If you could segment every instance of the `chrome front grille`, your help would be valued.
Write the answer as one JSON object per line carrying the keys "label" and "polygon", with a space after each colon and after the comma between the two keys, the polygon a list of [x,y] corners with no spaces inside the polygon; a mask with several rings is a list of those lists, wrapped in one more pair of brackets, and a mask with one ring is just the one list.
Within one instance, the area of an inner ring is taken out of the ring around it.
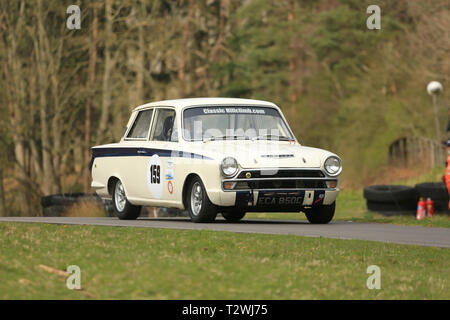
{"label": "chrome front grille", "polygon": [[335,188],[338,179],[326,177],[322,171],[317,169],[297,169],[258,169],[242,170],[237,174],[235,178],[223,180],[222,187],[224,191],[247,190],[271,190],[310,189],[326,189],[330,188],[327,184],[333,183]]}
{"label": "chrome front grille", "polygon": [[314,169],[310,170],[302,169],[265,169],[255,170],[243,170],[238,174],[237,178],[247,178],[246,174],[250,173],[251,178],[295,178],[299,177],[308,178],[321,177],[325,177],[324,173],[320,170]]}

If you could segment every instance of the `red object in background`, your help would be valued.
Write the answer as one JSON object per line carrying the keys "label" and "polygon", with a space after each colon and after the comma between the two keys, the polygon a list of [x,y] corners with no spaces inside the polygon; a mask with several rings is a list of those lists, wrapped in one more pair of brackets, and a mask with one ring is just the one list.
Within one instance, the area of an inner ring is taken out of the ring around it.
{"label": "red object in background", "polygon": [[429,219],[430,218],[434,216],[434,202],[431,198],[427,198],[426,203],[426,215]]}
{"label": "red object in background", "polygon": [[[445,177],[445,182],[446,186],[450,197],[450,155],[449,153],[447,160],[447,167]],[[450,210],[450,200],[449,202],[449,212]]]}
{"label": "red object in background", "polygon": [[421,220],[424,219],[426,211],[426,204],[423,198],[421,197],[418,202],[417,211],[416,216],[417,220]]}

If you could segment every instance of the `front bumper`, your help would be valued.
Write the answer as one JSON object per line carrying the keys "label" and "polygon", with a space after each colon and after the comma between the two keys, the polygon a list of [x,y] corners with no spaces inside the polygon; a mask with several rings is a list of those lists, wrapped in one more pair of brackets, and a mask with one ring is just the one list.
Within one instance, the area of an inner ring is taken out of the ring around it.
{"label": "front bumper", "polygon": [[208,195],[213,203],[219,206],[244,208],[249,211],[287,211],[285,212],[295,211],[320,205],[330,205],[335,201],[339,191],[337,177],[329,177],[325,173],[318,169],[292,168],[278,169],[241,170],[234,178],[222,180],[220,189],[216,190],[208,190]]}
{"label": "front bumper", "polygon": [[213,203],[219,206],[246,208],[250,211],[293,211],[299,211],[298,208],[306,208],[321,205],[331,205],[336,199],[340,190],[336,188],[334,189],[296,190],[292,189],[288,190],[251,190],[231,192],[216,191],[208,192],[208,195]]}

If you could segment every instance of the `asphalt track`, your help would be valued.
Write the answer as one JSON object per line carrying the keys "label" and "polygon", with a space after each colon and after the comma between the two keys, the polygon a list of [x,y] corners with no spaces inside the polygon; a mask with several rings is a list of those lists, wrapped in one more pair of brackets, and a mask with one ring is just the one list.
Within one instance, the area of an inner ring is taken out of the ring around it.
{"label": "asphalt track", "polygon": [[354,239],[424,246],[432,246],[450,248],[450,228],[440,228],[372,223],[357,223],[349,221],[334,221],[326,225],[313,225],[305,221],[287,220],[269,220],[245,219],[237,223],[230,223],[218,218],[215,223],[192,223],[186,218],[140,218],[136,220],[120,220],[116,218],[48,217],[0,217],[0,222],[17,222],[38,223],[57,224],[90,225],[124,227],[136,227],[153,228],[199,230],[209,230],[247,233],[280,234],[341,239]]}

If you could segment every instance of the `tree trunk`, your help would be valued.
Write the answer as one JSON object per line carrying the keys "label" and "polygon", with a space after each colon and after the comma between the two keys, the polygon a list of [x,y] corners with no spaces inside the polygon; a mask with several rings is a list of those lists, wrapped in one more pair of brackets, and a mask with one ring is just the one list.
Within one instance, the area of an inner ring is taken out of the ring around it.
{"label": "tree trunk", "polygon": [[105,57],[104,70],[102,82],[102,105],[97,137],[97,143],[104,143],[106,130],[108,125],[109,111],[111,103],[111,76],[112,70],[114,66],[114,61],[112,57],[112,43],[113,25],[112,0],[105,0],[105,14],[106,18],[105,27],[105,44],[104,55]]}
{"label": "tree trunk", "polygon": [[139,23],[138,32],[138,46],[137,59],[136,82],[136,104],[139,105],[143,103],[144,95],[144,76],[145,60],[144,62],[145,54],[145,49],[144,32],[143,19],[140,19]]}
{"label": "tree trunk", "polygon": [[[23,215],[30,214],[30,198],[29,178],[26,169],[25,131],[26,127],[24,120],[22,106],[25,106],[25,93],[24,74],[21,62],[17,58],[17,39],[25,32],[24,23],[24,11],[25,7],[24,2],[21,2],[19,12],[19,18],[13,22],[10,19],[7,30],[9,37],[1,37],[3,40],[2,44],[6,54],[6,62],[2,65],[6,82],[6,86],[5,90],[10,117],[11,132],[14,148],[15,166],[14,164],[15,176],[19,186],[17,189],[17,199],[19,206],[20,213]],[[3,193],[3,184],[1,187]]]}
{"label": "tree trunk", "polygon": [[[62,114],[59,92],[59,79],[58,74],[60,66],[63,44],[63,40],[59,40],[56,56],[55,58],[50,51],[46,51],[49,57],[50,67],[49,65],[50,74],[51,88],[53,104],[53,118],[51,123],[52,143],[52,150],[51,148],[53,171],[55,179],[52,188],[52,193],[61,193],[61,182],[62,178],[61,173],[61,157],[62,145],[61,141],[62,137],[62,121],[61,112]],[[46,48],[50,48],[49,40],[46,36]]]}
{"label": "tree trunk", "polygon": [[229,4],[228,1],[230,0],[220,0],[219,9],[219,19],[218,34],[216,43],[210,54],[210,61],[215,62],[216,58],[220,51],[226,51],[225,46],[225,35],[224,37],[225,29],[225,19],[226,17]]}
{"label": "tree trunk", "polygon": [[[289,29],[291,36],[289,47],[291,56],[289,60],[290,88],[290,99],[292,104],[291,111],[292,115],[295,120],[296,114],[296,103],[298,98],[297,91],[297,76],[296,74],[297,70],[295,51],[295,39],[293,35],[294,33],[291,26],[289,26]],[[295,8],[294,0],[289,0],[288,21],[292,23],[294,19],[294,12]]]}
{"label": "tree trunk", "polygon": [[40,124],[41,133],[42,155],[43,174],[42,183],[42,190],[44,194],[51,194],[55,190],[56,182],[54,174],[54,170],[51,151],[52,145],[49,132],[50,126],[47,118],[49,113],[47,97],[47,93],[49,86],[49,76],[48,72],[49,62],[49,53],[46,47],[45,39],[46,35],[43,19],[42,0],[38,0],[38,7],[37,21],[38,27],[38,39],[35,39],[35,43],[36,61],[39,84],[39,102]]}
{"label": "tree trunk", "polygon": [[5,216],[7,215],[5,201],[5,195],[3,183],[3,167],[0,167],[0,216]]}
{"label": "tree trunk", "polygon": [[186,95],[186,87],[185,74],[186,56],[187,50],[188,52],[187,43],[189,38],[190,28],[190,23],[192,19],[193,1],[189,0],[188,7],[188,13],[183,32],[182,43],[182,47],[178,72],[179,88],[179,94],[180,98],[184,98]]}
{"label": "tree trunk", "polygon": [[88,192],[90,188],[89,166],[91,154],[90,155],[91,141],[91,114],[93,102],[95,94],[94,88],[95,88],[96,63],[97,57],[98,26],[97,9],[94,3],[93,11],[92,34],[90,45],[89,72],[88,81],[90,90],[85,112],[85,124],[84,147],[84,161],[83,184],[83,188],[84,192]]}

